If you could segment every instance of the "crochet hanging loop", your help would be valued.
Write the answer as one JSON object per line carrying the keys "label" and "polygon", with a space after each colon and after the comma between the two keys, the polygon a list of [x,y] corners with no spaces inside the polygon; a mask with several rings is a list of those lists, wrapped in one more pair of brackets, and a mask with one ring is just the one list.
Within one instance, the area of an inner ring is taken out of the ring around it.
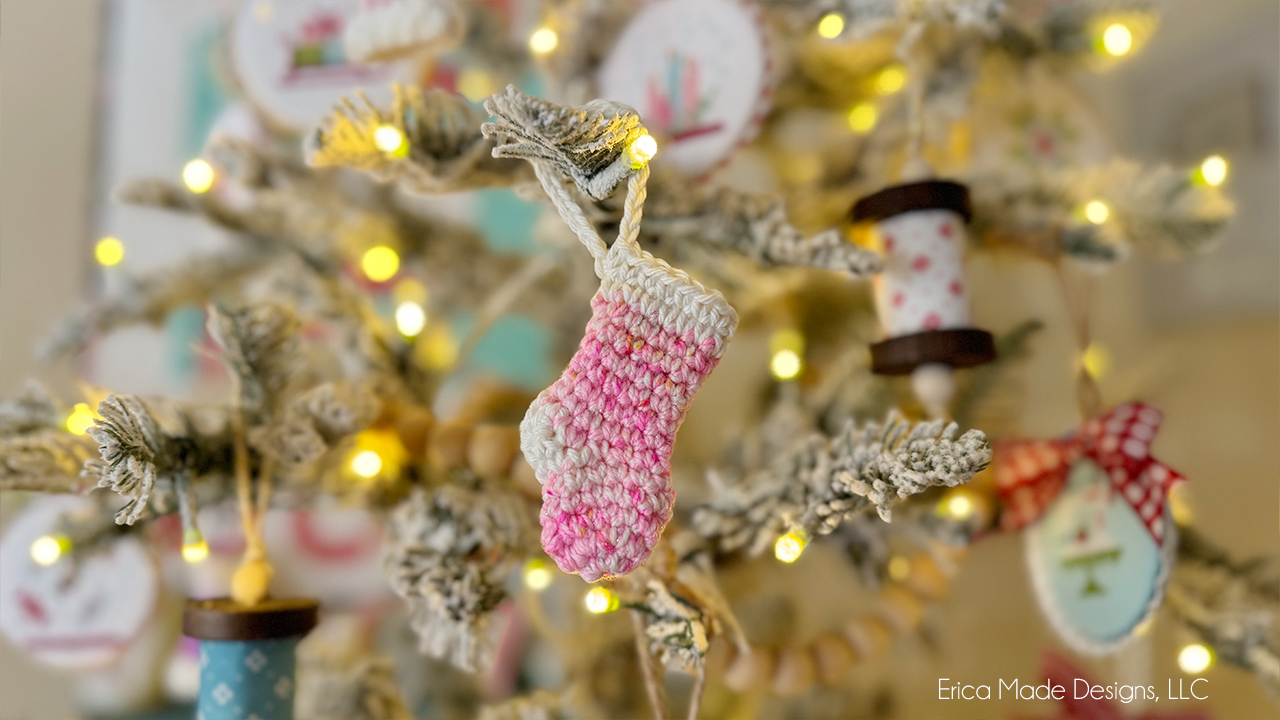
{"label": "crochet hanging loop", "polygon": [[[604,261],[610,250],[564,186],[554,174],[554,169],[545,163],[535,161],[534,166],[536,175],[562,218],[590,253],[594,261],[594,269],[598,277],[605,278]],[[613,245],[638,256],[640,250],[638,240],[649,168],[646,164],[639,167],[629,180],[626,200],[617,238]]]}
{"label": "crochet hanging loop", "polygon": [[496,118],[482,127],[483,134],[498,139],[492,156],[526,159],[533,164],[538,179],[562,218],[592,255],[597,275],[604,278],[604,259],[609,249],[563,184],[562,176],[572,180],[581,192],[596,201],[611,195],[623,178],[628,178],[627,197],[616,243],[625,251],[639,252],[638,235],[649,172],[648,163],[657,150],[656,141],[646,132],[635,111],[623,105],[601,100],[592,101],[579,109],[561,107],[522,93],[511,86],[486,101],[484,108]]}

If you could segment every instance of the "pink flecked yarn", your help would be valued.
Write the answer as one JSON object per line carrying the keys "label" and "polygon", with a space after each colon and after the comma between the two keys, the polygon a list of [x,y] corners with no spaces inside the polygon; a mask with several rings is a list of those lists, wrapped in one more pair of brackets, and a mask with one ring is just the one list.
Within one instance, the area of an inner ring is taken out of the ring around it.
{"label": "pink flecked yarn", "polygon": [[558,381],[542,392],[529,409],[521,426],[522,448],[543,487],[542,544],[563,571],[580,574],[587,581],[623,575],[635,569],[650,555],[672,514],[675,494],[670,484],[670,461],[675,435],[698,388],[718,362],[736,325],[736,314],[719,292],[709,291],[682,272],[632,245],[618,242],[604,258],[601,288],[592,300],[593,314],[579,349]]}

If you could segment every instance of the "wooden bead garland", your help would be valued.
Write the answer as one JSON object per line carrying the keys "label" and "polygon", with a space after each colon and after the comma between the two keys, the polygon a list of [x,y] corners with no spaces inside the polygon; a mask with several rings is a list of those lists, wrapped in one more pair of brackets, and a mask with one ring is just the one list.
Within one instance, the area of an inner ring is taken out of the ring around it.
{"label": "wooden bead garland", "polygon": [[816,681],[830,687],[841,683],[854,663],[877,658],[889,648],[895,637],[915,630],[923,619],[924,603],[937,601],[945,595],[957,570],[952,564],[962,559],[967,549],[938,546],[938,559],[930,552],[922,551],[909,559],[909,572],[901,582],[885,584],[881,589],[875,611],[849,620],[839,631],[822,633],[807,644],[776,647],[751,645],[749,654],[730,647],[731,655],[724,670],[723,681],[728,688],[742,694],[764,687],[779,695],[794,695],[807,691]]}

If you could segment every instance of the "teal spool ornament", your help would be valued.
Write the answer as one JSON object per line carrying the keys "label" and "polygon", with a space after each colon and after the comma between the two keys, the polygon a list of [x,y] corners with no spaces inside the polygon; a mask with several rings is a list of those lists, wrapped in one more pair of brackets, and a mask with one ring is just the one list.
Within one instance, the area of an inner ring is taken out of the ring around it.
{"label": "teal spool ornament", "polygon": [[199,641],[200,685],[197,701],[197,720],[294,720],[295,646],[317,623],[318,602],[307,599],[268,599],[252,607],[243,606],[227,598],[189,601],[183,615],[183,633]]}

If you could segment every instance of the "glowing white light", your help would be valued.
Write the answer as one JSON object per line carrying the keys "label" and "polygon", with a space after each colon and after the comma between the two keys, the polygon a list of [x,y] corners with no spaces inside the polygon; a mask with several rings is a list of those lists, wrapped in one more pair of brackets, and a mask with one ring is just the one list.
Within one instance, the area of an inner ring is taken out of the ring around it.
{"label": "glowing white light", "polygon": [[351,460],[350,466],[352,471],[357,475],[366,479],[375,477],[380,473],[383,467],[383,462],[381,456],[377,453],[371,450],[364,450],[354,455]]}
{"label": "glowing white light", "polygon": [[800,374],[802,367],[801,357],[793,349],[783,349],[773,354],[770,364],[770,371],[776,379],[784,381],[794,379]]}
{"label": "glowing white light", "polygon": [[1220,186],[1226,179],[1228,174],[1229,166],[1225,158],[1220,155],[1213,155],[1203,160],[1200,166],[1200,175],[1206,184],[1215,187]]}
{"label": "glowing white light", "polygon": [[393,125],[387,124],[381,124],[374,131],[374,143],[377,148],[383,152],[390,153],[396,153],[405,143],[405,138],[400,129]]}
{"label": "glowing white light", "polygon": [[800,557],[807,543],[807,539],[801,531],[793,531],[779,537],[775,542],[774,552],[777,560],[786,563],[793,563]]}
{"label": "glowing white light", "polygon": [[1131,30],[1125,25],[1121,23],[1114,23],[1105,29],[1102,36],[1103,47],[1108,54],[1117,57],[1125,55],[1133,48],[1133,36]]}
{"label": "glowing white light", "polygon": [[558,45],[558,36],[556,32],[550,28],[546,27],[542,27],[537,30],[530,36],[529,43],[530,50],[536,55],[545,55],[555,50]]}
{"label": "glowing white light", "polygon": [[1201,674],[1211,666],[1213,661],[1213,655],[1211,651],[1205,644],[1195,643],[1184,646],[1179,652],[1177,659],[1178,665],[1183,672],[1195,675]]}
{"label": "glowing white light", "polygon": [[1091,224],[1100,225],[1104,223],[1109,219],[1111,212],[1109,206],[1104,202],[1100,200],[1090,200],[1084,207],[1084,216]]}
{"label": "glowing white light", "polygon": [[39,537],[30,545],[30,555],[33,561],[43,567],[51,566],[59,560],[68,544],[65,539],[61,539],[48,535]]}
{"label": "glowing white light", "polygon": [[399,304],[395,311],[395,321],[397,329],[401,334],[407,337],[416,337],[424,328],[427,321],[427,316],[423,307],[418,303],[411,301],[406,301]]}
{"label": "glowing white light", "polygon": [[965,494],[961,493],[954,493],[944,501],[946,513],[951,517],[958,520],[965,520],[972,516],[974,509],[974,505],[972,499]]}
{"label": "glowing white light", "polygon": [[610,612],[616,610],[619,606],[619,601],[616,595],[608,589],[603,587],[597,586],[588,591],[584,598],[584,604],[587,610],[593,614],[600,614]]}
{"label": "glowing white light", "polygon": [[553,579],[552,571],[547,566],[545,562],[536,558],[527,562],[524,569],[523,579],[526,586],[535,592],[539,592],[549,587]]}

